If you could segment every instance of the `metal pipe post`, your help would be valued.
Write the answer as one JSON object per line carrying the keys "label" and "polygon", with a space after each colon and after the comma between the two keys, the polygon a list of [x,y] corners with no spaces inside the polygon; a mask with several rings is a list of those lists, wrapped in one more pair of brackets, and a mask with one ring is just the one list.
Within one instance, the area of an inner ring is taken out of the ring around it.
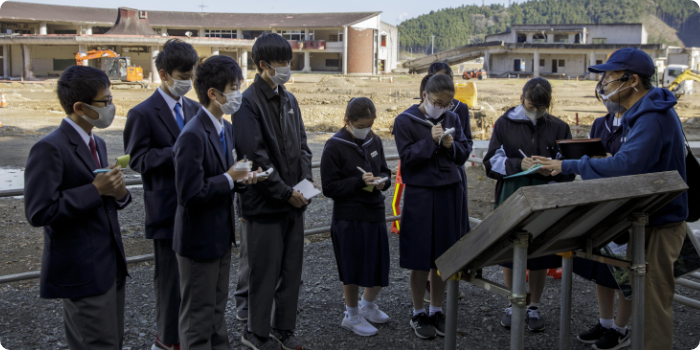
{"label": "metal pipe post", "polygon": [[646,214],[642,213],[635,213],[632,218],[633,226],[631,234],[631,239],[628,248],[632,250],[632,256],[631,279],[633,291],[633,302],[632,300],[633,314],[632,318],[633,330],[631,336],[631,346],[632,350],[644,350],[644,301],[645,297],[644,288],[644,283],[646,271],[645,254],[645,229],[648,219]]}
{"label": "metal pipe post", "polygon": [[512,293],[511,300],[512,307],[511,330],[511,350],[520,350],[524,349],[524,335],[526,312],[526,306],[527,288],[526,281],[527,259],[527,251],[529,240],[529,234],[525,232],[518,232],[514,241]]}
{"label": "metal pipe post", "polygon": [[456,334],[457,324],[458,304],[459,284],[459,280],[448,280],[447,285],[447,307],[444,344],[445,346],[445,350],[456,350]]}
{"label": "metal pipe post", "polygon": [[569,350],[571,346],[570,328],[571,322],[571,310],[573,263],[573,257],[562,257],[562,271],[561,294],[560,324],[559,341],[560,343],[559,350]]}

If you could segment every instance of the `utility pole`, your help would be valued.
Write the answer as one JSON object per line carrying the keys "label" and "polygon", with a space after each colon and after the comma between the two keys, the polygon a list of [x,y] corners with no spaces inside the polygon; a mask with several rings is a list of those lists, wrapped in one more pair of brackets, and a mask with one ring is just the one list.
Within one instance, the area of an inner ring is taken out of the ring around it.
{"label": "utility pole", "polygon": [[197,6],[201,8],[201,12],[203,12],[203,10],[205,7],[209,7],[205,5],[204,6],[203,1],[201,5],[199,5]]}
{"label": "utility pole", "polygon": [[436,37],[435,35],[431,35],[431,54],[434,54],[434,38]]}

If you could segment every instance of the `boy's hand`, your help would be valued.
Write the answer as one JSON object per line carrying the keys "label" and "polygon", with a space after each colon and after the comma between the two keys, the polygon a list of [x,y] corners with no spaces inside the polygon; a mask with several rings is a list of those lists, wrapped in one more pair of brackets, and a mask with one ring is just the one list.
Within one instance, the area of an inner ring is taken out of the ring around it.
{"label": "boy's hand", "polygon": [[118,199],[122,199],[127,194],[124,178],[120,166],[110,165],[108,168],[113,170],[106,173],[100,173],[96,175],[93,184],[96,188],[101,196],[109,196]]}
{"label": "boy's hand", "polygon": [[295,190],[294,190],[292,195],[288,201],[290,204],[296,208],[301,208],[306,205],[308,205],[308,202],[299,191]]}
{"label": "boy's hand", "polygon": [[236,167],[236,165],[240,163],[240,162],[241,161],[237,162],[232,166],[230,168],[227,172],[227,174],[231,177],[234,182],[237,181],[245,179],[248,177],[249,169],[238,171],[234,170],[234,167]]}
{"label": "boy's hand", "polygon": [[364,181],[365,185],[369,186],[374,185],[374,182],[379,178],[375,178],[373,174],[369,172],[362,174],[362,180]]}

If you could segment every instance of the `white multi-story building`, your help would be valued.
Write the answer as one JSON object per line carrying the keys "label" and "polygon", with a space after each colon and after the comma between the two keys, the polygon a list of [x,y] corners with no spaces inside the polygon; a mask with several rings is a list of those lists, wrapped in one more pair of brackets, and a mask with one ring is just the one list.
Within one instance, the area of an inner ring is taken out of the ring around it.
{"label": "white multi-story building", "polygon": [[[110,49],[123,56],[129,56],[134,64],[143,68],[145,77],[155,70],[153,59],[165,42],[172,37],[179,37],[194,46],[200,56],[223,55],[234,57],[245,70],[254,67],[249,53],[256,38],[265,31],[278,33],[289,41],[294,51],[292,70],[300,72],[331,72],[347,74],[378,74],[390,72],[396,68],[398,51],[398,28],[380,21],[381,12],[339,13],[297,13],[279,14],[174,12],[164,11],[142,11],[124,8],[116,9],[94,8],[26,3],[6,1],[0,9],[0,44],[2,48],[2,75],[6,78],[56,77],[69,66],[76,64],[76,53],[83,55],[88,51]],[[91,66],[100,67],[100,58],[88,61]],[[159,75],[153,74],[154,81]]]}

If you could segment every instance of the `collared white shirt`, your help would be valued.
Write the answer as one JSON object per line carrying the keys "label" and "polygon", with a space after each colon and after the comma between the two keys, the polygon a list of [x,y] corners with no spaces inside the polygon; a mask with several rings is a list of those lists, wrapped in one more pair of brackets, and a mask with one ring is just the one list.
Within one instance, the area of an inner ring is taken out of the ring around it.
{"label": "collared white shirt", "polygon": [[181,97],[177,100],[174,99],[166,93],[159,87],[157,90],[159,92],[166,102],[172,114],[176,121],[177,123],[177,119],[175,109],[176,104],[179,103],[181,108],[181,112],[184,120],[185,115],[184,110],[183,98]]}
{"label": "collared white shirt", "polygon": [[[72,120],[68,117],[65,117],[64,120],[68,123],[76,130],[83,140],[85,144],[88,148],[88,151],[91,153],[89,146],[90,139],[92,139],[96,146],[96,141],[94,141],[94,136],[93,138],[92,132],[88,135],[85,131],[85,130]],[[98,161],[100,161],[99,154],[99,152],[96,152]]]}
{"label": "collared white shirt", "polygon": [[[90,139],[92,139],[96,147],[96,141],[94,140],[94,136],[91,130],[89,136],[85,131],[85,130],[72,120],[68,116],[63,119],[74,128],[78,133],[85,143],[88,148],[88,151],[91,153],[89,146]],[[127,195],[120,200],[115,198],[116,204],[123,205],[128,201],[130,197],[130,192],[127,191]],[[98,162],[100,162],[99,152],[96,152]]]}
{"label": "collared white shirt", "polygon": [[[219,135],[219,138],[223,129],[223,124],[224,122],[222,117],[221,121],[216,118],[207,108],[201,107],[210,118],[216,129],[218,137]],[[230,175],[229,174],[225,172],[223,175],[227,178],[230,186],[230,190],[234,188],[234,182]],[[227,156],[226,152],[225,151],[224,156],[226,160]],[[232,145],[226,145],[228,146],[226,147],[230,146]]]}

